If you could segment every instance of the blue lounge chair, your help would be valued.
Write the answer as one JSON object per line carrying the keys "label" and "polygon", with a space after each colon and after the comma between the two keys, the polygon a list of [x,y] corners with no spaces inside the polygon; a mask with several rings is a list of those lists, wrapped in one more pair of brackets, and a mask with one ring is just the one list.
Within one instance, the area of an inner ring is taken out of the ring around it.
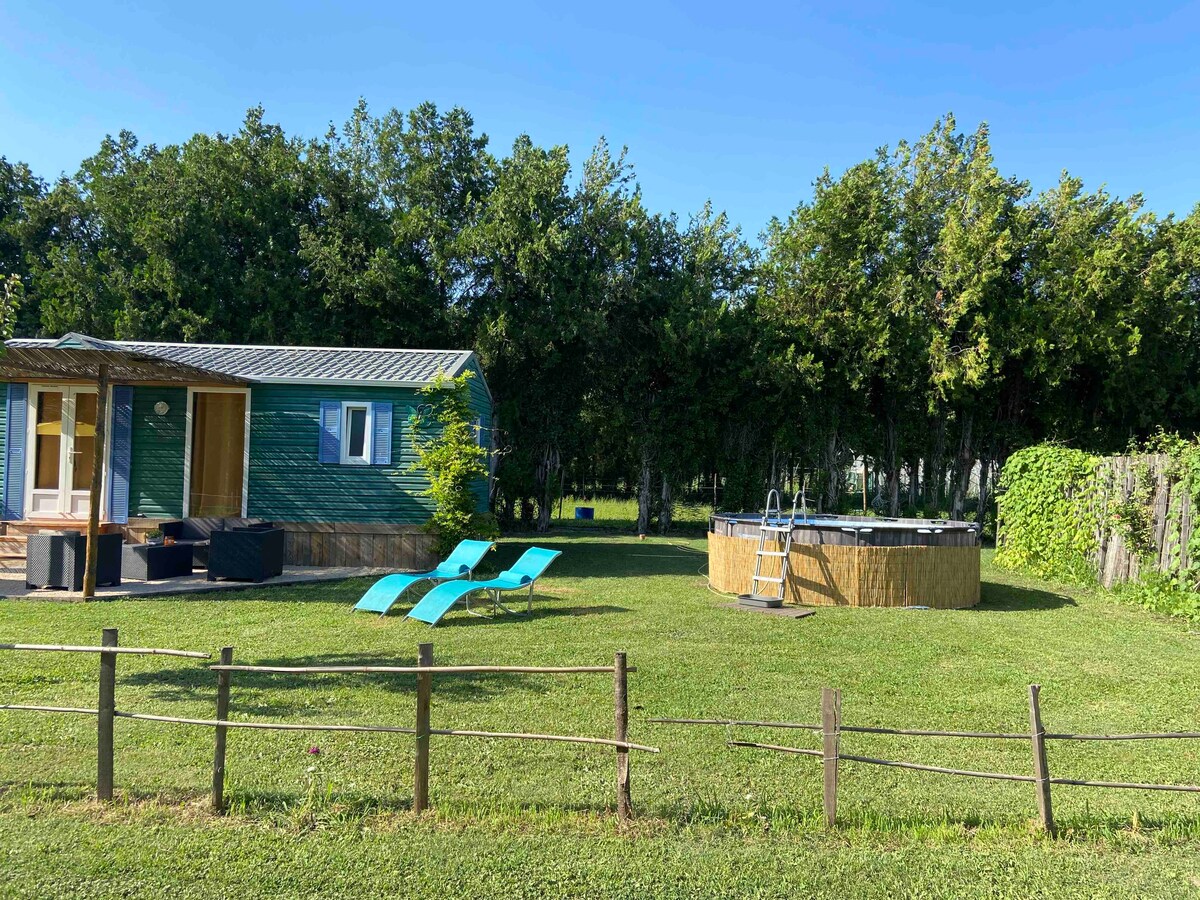
{"label": "blue lounge chair", "polygon": [[488,591],[492,596],[493,610],[500,608],[513,612],[499,602],[499,593],[528,588],[527,611],[531,611],[532,600],[535,582],[561,553],[557,551],[534,547],[527,550],[511,569],[502,572],[495,578],[480,582],[440,584],[427,593],[408,613],[408,617],[434,625],[460,600],[464,601],[467,611],[471,612],[468,596],[477,591]]}
{"label": "blue lounge chair", "polygon": [[446,560],[430,571],[421,573],[397,574],[387,575],[373,584],[354,606],[353,610],[372,611],[384,615],[408,588],[424,580],[436,583],[460,579],[464,577],[470,578],[472,572],[494,544],[488,541],[464,540],[457,545]]}

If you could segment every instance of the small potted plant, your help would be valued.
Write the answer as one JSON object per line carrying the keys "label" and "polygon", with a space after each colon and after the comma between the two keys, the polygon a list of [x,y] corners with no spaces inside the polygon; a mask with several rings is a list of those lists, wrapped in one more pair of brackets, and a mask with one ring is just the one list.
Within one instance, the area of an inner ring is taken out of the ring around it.
{"label": "small potted plant", "polygon": [[145,536],[147,544],[156,545],[163,544],[164,539],[162,531],[157,527],[146,532]]}

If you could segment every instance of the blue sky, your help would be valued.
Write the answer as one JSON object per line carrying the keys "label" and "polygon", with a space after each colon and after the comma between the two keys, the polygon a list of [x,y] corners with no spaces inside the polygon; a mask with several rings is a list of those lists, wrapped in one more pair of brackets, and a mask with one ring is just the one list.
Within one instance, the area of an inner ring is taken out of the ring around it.
{"label": "blue sky", "polygon": [[312,136],[345,119],[360,95],[379,113],[392,106],[406,109],[425,99],[469,109],[499,155],[522,130],[542,144],[567,143],[577,163],[601,135],[628,148],[649,208],[686,214],[710,199],[754,237],[773,215],[786,216],[826,165],[836,171],[870,155],[875,147],[918,136],[950,109],[965,129],[987,120],[1000,170],[1030,180],[1035,190],[1054,184],[1062,168],[1122,196],[1141,191],[1153,211],[1186,213],[1200,200],[1200,5],[1141,3],[948,3],[896,6],[869,2],[804,4],[703,3],[655,4],[398,3],[54,3],[7,0],[0,8],[0,155],[29,162],[43,178],[74,170],[106,134],[128,127],[144,142],[177,143],[195,132],[235,131],[247,107],[259,103],[290,132]]}

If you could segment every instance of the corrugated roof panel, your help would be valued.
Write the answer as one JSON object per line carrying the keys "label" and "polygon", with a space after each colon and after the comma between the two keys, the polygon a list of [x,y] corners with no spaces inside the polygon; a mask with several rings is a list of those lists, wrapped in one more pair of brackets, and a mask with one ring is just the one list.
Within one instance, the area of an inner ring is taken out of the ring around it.
{"label": "corrugated roof panel", "polygon": [[[430,383],[439,372],[457,374],[472,356],[471,351],[265,346],[112,341],[108,345],[128,351],[136,351],[220,373],[257,381],[311,380],[317,382],[361,382],[423,384]],[[58,342],[54,339],[14,339],[6,343],[14,347],[54,347]]]}

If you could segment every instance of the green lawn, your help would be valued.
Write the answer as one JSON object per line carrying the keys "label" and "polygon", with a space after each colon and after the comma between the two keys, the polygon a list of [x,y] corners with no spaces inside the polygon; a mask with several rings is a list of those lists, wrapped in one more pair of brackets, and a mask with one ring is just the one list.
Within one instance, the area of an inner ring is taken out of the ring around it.
{"label": "green lawn", "polygon": [[[636,826],[621,834],[612,815],[613,754],[602,748],[434,737],[431,785],[435,813],[418,821],[411,813],[412,738],[400,735],[231,732],[229,742],[230,817],[215,820],[206,810],[213,733],[204,729],[117,720],[117,804],[103,809],[94,804],[94,721],[86,717],[0,713],[0,895],[93,897],[173,894],[174,898],[283,896],[596,897],[1194,896],[1200,893],[1200,796],[1055,787],[1054,802],[1063,836],[1052,842],[1035,834],[1033,787],[845,764],[841,792],[842,829],[827,835],[820,826],[821,765],[815,760],[726,747],[727,730],[647,724],[649,716],[716,716],[813,721],[822,684],[842,688],[847,723],[1015,731],[1028,729],[1027,684],[1040,681],[1046,726],[1061,731],[1195,730],[1200,717],[1199,638],[1182,624],[1092,594],[1020,579],[985,566],[984,604],[969,611],[823,610],[802,621],[731,610],[705,586],[703,541],[591,536],[545,540],[565,553],[540,588],[533,618],[484,621],[455,613],[439,628],[347,612],[363,582],[91,605],[0,601],[0,641],[95,643],[103,626],[119,626],[124,644],[212,650],[232,643],[238,662],[413,662],[418,641],[433,639],[438,663],[608,664],[620,648],[640,670],[631,677],[631,738],[663,750],[632,757]],[[612,729],[612,684],[605,676],[494,676],[438,679],[433,700],[433,726],[606,735]],[[237,673],[233,682],[233,717],[411,725],[412,679],[357,676],[274,676]],[[1050,767],[1057,776],[1200,783],[1198,742],[1050,745]],[[190,660],[121,657],[118,672],[118,709],[211,718],[215,677]],[[78,655],[2,653],[0,659],[1,702],[89,706],[95,703],[95,659]],[[845,735],[845,751],[973,769],[1030,772],[1027,743]],[[816,747],[806,733],[740,730],[733,736]],[[491,567],[511,561],[522,545],[506,542]]]}
{"label": "green lawn", "polygon": [[[554,525],[572,529],[592,529],[625,531],[631,533],[635,530],[638,512],[637,500],[629,498],[596,498],[564,496],[561,504],[554,507]],[[712,504],[675,502],[672,522],[674,532],[702,532],[707,530],[713,510]],[[590,520],[574,518],[576,506],[592,508],[594,518]],[[657,532],[657,526],[652,526],[653,530]]]}

